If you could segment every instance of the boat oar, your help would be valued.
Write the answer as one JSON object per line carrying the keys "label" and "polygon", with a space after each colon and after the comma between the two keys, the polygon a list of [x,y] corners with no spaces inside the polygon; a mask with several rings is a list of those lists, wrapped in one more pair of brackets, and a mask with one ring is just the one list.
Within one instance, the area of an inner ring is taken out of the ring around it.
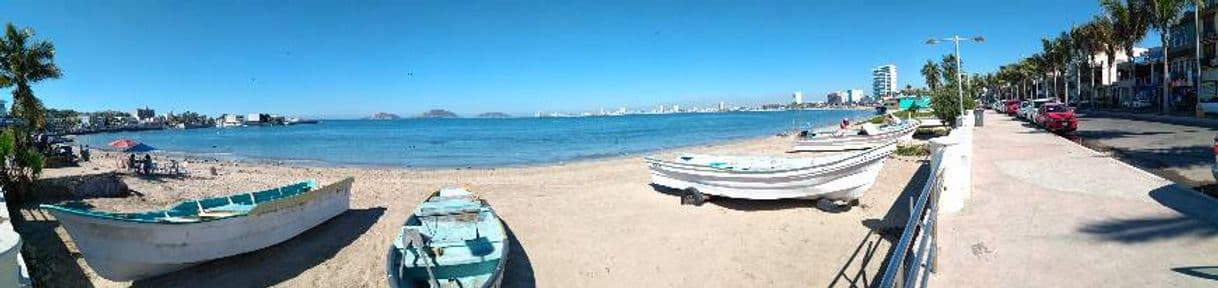
{"label": "boat oar", "polygon": [[[431,260],[423,246],[423,239],[420,231],[416,229],[404,228],[403,235],[404,235],[405,247],[415,247],[418,256],[423,260],[425,269],[428,273],[432,287],[441,287],[433,272]],[[402,266],[405,267],[406,256],[403,252],[403,261]]]}

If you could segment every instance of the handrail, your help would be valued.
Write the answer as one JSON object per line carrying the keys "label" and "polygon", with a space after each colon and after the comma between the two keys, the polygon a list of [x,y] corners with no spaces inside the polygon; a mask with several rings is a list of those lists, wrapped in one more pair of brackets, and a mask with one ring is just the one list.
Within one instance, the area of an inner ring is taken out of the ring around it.
{"label": "handrail", "polygon": [[[900,282],[900,287],[912,287],[911,284],[919,283],[921,287],[925,287],[929,278],[929,273],[935,270],[935,260],[937,240],[936,228],[938,209],[938,199],[943,174],[942,169],[935,169],[918,196],[912,208],[904,230],[888,261],[879,286],[884,288],[893,287],[895,283]],[[926,269],[921,274],[917,273],[924,265]],[[915,241],[918,248],[911,249]],[[941,158],[941,153],[937,153],[936,158]],[[897,279],[899,274],[902,279]]]}

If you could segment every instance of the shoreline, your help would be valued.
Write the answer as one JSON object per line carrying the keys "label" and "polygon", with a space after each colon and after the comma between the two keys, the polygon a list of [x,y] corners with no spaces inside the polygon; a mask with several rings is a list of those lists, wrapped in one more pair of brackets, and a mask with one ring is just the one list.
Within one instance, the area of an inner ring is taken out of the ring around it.
{"label": "shoreline", "polygon": [[[204,163],[218,163],[288,167],[327,168],[378,169],[390,170],[403,169],[413,171],[452,170],[487,170],[538,167],[573,164],[590,161],[609,160],[668,153],[674,150],[696,148],[711,148],[727,145],[734,145],[771,138],[792,138],[791,135],[769,134],[763,135],[721,139],[703,143],[646,149],[640,151],[623,153],[580,156],[572,159],[555,161],[533,161],[521,163],[453,166],[424,166],[345,163],[339,163],[308,159],[283,159],[232,155],[231,158],[211,155],[215,153],[178,151],[170,150],[159,150],[152,153],[154,157],[182,161],[196,161]],[[866,115],[851,119],[851,126],[856,127],[876,115]],[[89,147],[94,151],[104,153],[119,154],[126,153],[107,147]],[[811,127],[810,131],[818,131],[822,129],[836,129],[837,123]],[[786,133],[797,132],[797,128]],[[830,110],[844,110],[842,109],[826,109]]]}

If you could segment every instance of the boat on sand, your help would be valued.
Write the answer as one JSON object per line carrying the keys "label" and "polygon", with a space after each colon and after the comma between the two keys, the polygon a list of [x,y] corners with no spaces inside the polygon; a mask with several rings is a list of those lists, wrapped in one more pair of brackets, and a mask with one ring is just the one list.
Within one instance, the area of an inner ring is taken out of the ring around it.
{"label": "boat on sand", "polygon": [[287,240],[348,210],[353,178],[348,178],[320,188],[313,180],[255,192],[180,202],[165,210],[125,213],[92,210],[82,202],[71,202],[54,205],[42,205],[61,223],[83,255],[87,263],[102,277],[116,281],[132,281],[175,271],[207,261],[258,250]]}
{"label": "boat on sand", "polygon": [[869,149],[809,158],[798,158],[751,156],[728,156],[687,154],[671,160],[648,157],[644,159],[650,171],[653,184],[687,192],[682,198],[683,203],[699,205],[710,196],[759,200],[792,199],[824,199],[854,203],[872,186],[881,169],[886,158],[896,150],[896,140]]}
{"label": "boat on sand", "polygon": [[409,216],[390,248],[386,260],[386,273],[390,287],[498,287],[502,279],[505,265],[508,257],[509,239],[502,221],[486,202],[464,188],[444,188],[433,193]]}
{"label": "boat on sand", "polygon": [[899,123],[877,127],[873,124],[867,123],[863,124],[861,131],[850,133],[854,135],[836,135],[832,133],[817,133],[811,137],[798,140],[790,151],[797,152],[815,152],[856,150],[865,149],[877,146],[896,140],[910,140],[921,123],[916,120],[907,120]]}

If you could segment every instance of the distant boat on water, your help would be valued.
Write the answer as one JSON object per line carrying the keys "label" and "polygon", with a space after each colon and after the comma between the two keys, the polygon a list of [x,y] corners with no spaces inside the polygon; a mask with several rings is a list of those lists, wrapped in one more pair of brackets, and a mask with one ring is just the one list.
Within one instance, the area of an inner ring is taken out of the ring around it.
{"label": "distant boat on water", "polygon": [[207,261],[258,250],[287,240],[348,210],[353,177],[320,188],[311,180],[262,191],[181,202],[166,210],[126,213],[96,211],[74,202],[57,205],[41,205],[50,211],[66,230],[90,266],[102,277],[116,281],[132,281],[175,271]]}
{"label": "distant boat on water", "polygon": [[465,188],[445,188],[431,194],[408,218],[388,251],[386,266],[389,285],[395,288],[434,287],[498,287],[501,282],[510,247],[506,229],[497,215],[485,201],[478,198]]}
{"label": "distant boat on water", "polygon": [[294,118],[287,118],[284,123],[287,125],[309,124],[317,124],[321,122],[318,120],[310,119],[296,118],[292,117]]}

